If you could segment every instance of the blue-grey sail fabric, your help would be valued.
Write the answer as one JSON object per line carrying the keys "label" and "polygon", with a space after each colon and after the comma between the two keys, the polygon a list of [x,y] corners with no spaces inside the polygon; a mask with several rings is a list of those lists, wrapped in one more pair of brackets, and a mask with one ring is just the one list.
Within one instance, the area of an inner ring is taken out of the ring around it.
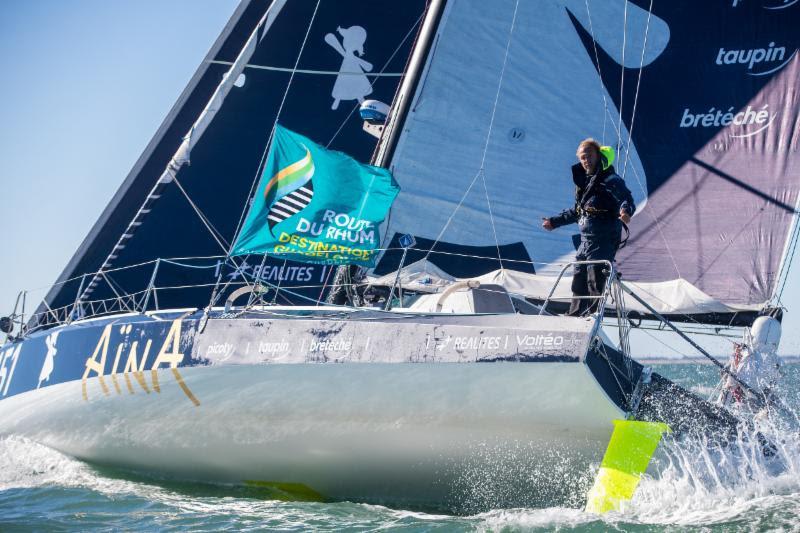
{"label": "blue-grey sail fabric", "polygon": [[[574,226],[547,232],[540,227],[540,218],[553,215],[575,202],[570,170],[579,141],[589,136],[618,148],[616,167],[633,193],[638,207],[628,244],[618,255],[618,264],[626,280],[652,282],[682,279],[724,304],[744,306],[767,301],[773,295],[797,205],[800,174],[797,146],[798,98],[794,85],[799,76],[800,4],[763,0],[748,2],[656,2],[650,14],[648,1],[600,0],[496,1],[490,10],[479,0],[449,2],[439,28],[435,45],[390,166],[402,189],[393,208],[385,241],[407,232],[445,249],[479,247],[503,251],[516,242],[525,247],[523,257],[504,257],[503,268],[515,268],[514,260],[531,260],[537,273],[552,272],[557,264],[574,257]],[[428,258],[456,277],[466,258],[434,252]]]}

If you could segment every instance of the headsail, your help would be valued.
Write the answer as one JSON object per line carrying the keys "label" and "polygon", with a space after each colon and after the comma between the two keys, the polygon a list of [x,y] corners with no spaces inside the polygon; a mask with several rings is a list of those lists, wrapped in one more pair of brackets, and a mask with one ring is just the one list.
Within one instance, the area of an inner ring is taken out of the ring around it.
{"label": "headsail", "polygon": [[[454,276],[476,275],[470,256],[496,257],[484,271],[530,264],[538,273],[553,271],[553,265],[573,258],[573,226],[549,233],[538,228],[541,217],[552,216],[575,201],[568,171],[578,142],[589,135],[617,147],[616,170],[624,176],[640,207],[633,221],[631,239],[618,258],[625,279],[640,282],[686,281],[713,299],[730,306],[750,309],[771,299],[800,192],[800,160],[796,149],[799,111],[794,82],[800,73],[798,25],[800,5],[778,11],[765,9],[757,2],[707,3],[559,0],[532,3],[503,0],[487,11],[482,1],[449,2],[438,29],[435,51],[414,99],[390,167],[403,188],[393,209],[385,244],[408,232],[432,249],[408,260],[426,257]],[[394,270],[397,257],[387,254],[379,273]]]}

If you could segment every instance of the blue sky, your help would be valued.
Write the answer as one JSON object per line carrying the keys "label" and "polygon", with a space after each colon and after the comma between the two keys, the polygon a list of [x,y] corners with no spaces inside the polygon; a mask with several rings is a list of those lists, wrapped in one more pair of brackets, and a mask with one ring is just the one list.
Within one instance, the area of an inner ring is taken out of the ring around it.
{"label": "blue sky", "polygon": [[5,259],[0,267],[0,312],[10,312],[18,291],[53,283],[136,161],[235,9],[239,0],[7,0],[0,2],[0,71],[4,72],[0,93],[0,178],[3,202],[2,220],[5,231]]}
{"label": "blue sky", "polygon": [[[19,289],[43,287],[55,280],[136,161],[236,7],[238,0],[5,0],[0,3],[0,71],[4,72],[0,92],[0,175],[4,252],[0,267],[0,312],[10,312]],[[657,334],[668,348],[640,331],[633,336],[634,351],[640,355],[662,355],[693,354],[691,348],[671,336]],[[782,353],[800,354],[800,305],[785,317]],[[793,268],[783,299],[788,306],[800,301],[800,270]],[[729,342],[701,336],[697,340],[717,353],[729,353]],[[33,300],[44,293],[34,291]]]}

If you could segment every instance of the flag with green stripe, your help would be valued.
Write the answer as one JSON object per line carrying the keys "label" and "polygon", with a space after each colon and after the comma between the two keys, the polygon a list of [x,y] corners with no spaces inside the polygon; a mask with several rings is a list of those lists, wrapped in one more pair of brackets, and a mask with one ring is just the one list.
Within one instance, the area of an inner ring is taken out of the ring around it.
{"label": "flag with green stripe", "polygon": [[373,267],[380,239],[379,228],[400,188],[388,170],[360,163],[343,153],[329,150],[298,134],[278,125],[257,190],[242,228],[233,247],[233,255],[256,254],[269,254],[297,261],[325,264],[354,264]]}

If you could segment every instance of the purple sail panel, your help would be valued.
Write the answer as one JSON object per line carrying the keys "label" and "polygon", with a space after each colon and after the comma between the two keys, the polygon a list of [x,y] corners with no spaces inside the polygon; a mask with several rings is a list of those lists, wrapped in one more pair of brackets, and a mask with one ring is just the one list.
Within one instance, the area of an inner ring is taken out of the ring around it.
{"label": "purple sail panel", "polygon": [[[649,191],[648,200],[631,223],[631,239],[618,258],[625,278],[640,281],[662,281],[681,277],[712,297],[729,304],[760,304],[770,299],[778,281],[783,253],[789,238],[800,190],[800,157],[798,153],[798,99],[796,83],[800,74],[797,36],[786,31],[799,20],[797,8],[779,14],[762,9],[749,11],[756,20],[746,20],[744,10],[721,10],[704,38],[683,38],[673,32],[674,62],[691,65],[691,77],[671,76],[675,83],[657,90],[655,86],[665,78],[645,72],[651,82],[643,85],[640,95],[644,107],[637,111],[638,129],[633,136],[643,160]],[[742,37],[722,29],[733,26],[746,28]]]}

